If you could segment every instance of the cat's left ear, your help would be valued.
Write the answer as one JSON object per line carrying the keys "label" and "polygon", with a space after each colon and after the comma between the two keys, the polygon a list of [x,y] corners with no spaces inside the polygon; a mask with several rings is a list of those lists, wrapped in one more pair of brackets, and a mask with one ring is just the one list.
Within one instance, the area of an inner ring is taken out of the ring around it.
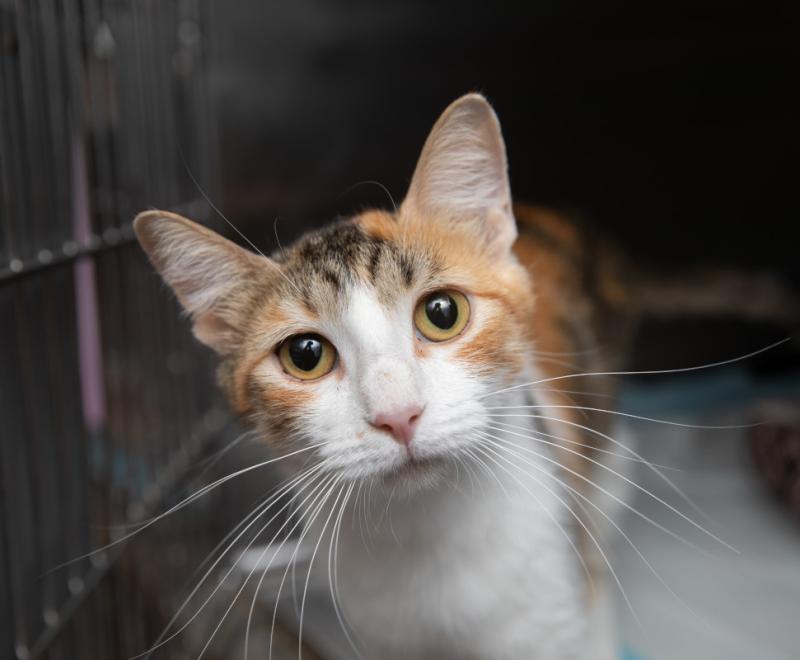
{"label": "cat's left ear", "polygon": [[266,257],[247,251],[205,227],[175,213],[155,210],[139,214],[134,221],[134,230],[139,241],[152,263],[175,293],[182,306],[192,320],[194,334],[203,343],[222,355],[232,352],[243,340],[242,320],[246,315],[250,299],[249,293],[264,283],[264,272],[279,267]]}
{"label": "cat's left ear", "polygon": [[448,223],[467,222],[473,225],[492,253],[498,257],[507,255],[518,233],[513,215],[505,148],[498,119],[493,109],[481,94],[469,94],[458,99],[445,110],[434,126],[426,141],[416,167],[407,196],[402,206],[402,213],[409,216],[437,218]]}

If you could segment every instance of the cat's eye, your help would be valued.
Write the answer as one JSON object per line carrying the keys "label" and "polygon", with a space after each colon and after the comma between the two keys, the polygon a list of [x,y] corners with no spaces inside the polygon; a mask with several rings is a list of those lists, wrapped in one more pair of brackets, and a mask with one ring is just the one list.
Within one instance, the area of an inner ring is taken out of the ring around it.
{"label": "cat's eye", "polygon": [[296,378],[303,380],[315,380],[329,373],[335,365],[336,359],[336,350],[328,340],[316,334],[309,333],[295,335],[288,338],[281,344],[278,350],[278,358],[285,371]]}
{"label": "cat's eye", "polygon": [[439,290],[427,295],[418,302],[414,314],[414,320],[417,330],[426,338],[435,342],[445,341],[454,337],[461,333],[469,320],[470,308],[466,297],[460,292],[453,290]]}

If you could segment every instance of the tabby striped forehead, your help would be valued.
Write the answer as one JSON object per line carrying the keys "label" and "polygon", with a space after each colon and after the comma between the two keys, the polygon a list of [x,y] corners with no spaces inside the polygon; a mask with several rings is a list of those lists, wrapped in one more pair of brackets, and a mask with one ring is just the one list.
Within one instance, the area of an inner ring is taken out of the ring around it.
{"label": "tabby striped forehead", "polygon": [[[298,288],[293,293],[299,293],[312,314],[317,315],[333,312],[354,284],[367,284],[374,289],[381,303],[388,305],[402,292],[425,286],[442,268],[436,253],[419,245],[401,244],[396,240],[374,233],[362,217],[342,220],[304,236],[284,254],[275,255],[275,260],[281,262],[288,279]],[[394,224],[398,221],[388,214],[383,221]]]}

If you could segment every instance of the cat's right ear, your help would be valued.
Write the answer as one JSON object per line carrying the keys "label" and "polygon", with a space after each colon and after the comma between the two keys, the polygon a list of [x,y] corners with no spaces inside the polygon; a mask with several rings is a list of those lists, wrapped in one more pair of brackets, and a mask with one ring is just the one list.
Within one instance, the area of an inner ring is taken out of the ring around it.
{"label": "cat's right ear", "polygon": [[133,225],[137,238],[153,264],[166,282],[173,290],[184,309],[192,319],[194,335],[202,342],[221,354],[231,351],[240,341],[239,325],[249,292],[270,260],[245,250],[210,230],[175,213],[154,210],[141,213],[135,219]]}
{"label": "cat's right ear", "polygon": [[444,222],[471,225],[484,246],[495,256],[501,257],[509,254],[517,235],[516,223],[513,216],[505,147],[497,116],[487,100],[479,94],[468,94],[456,100],[442,114],[428,136],[419,159],[401,212],[411,217],[435,217]]}

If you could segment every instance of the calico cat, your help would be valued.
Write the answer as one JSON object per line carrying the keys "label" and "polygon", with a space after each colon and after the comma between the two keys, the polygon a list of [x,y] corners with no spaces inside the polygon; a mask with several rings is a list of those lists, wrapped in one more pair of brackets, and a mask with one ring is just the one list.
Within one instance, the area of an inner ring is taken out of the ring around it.
{"label": "calico cat", "polygon": [[[608,416],[595,409],[614,407],[596,395],[614,395],[614,381],[601,373],[620,370],[641,310],[670,297],[646,294],[615,249],[556,213],[532,207],[512,207],[504,144],[496,115],[483,97],[472,93],[455,101],[439,118],[423,147],[407,196],[396,212],[368,211],[305,235],[289,248],[269,257],[249,252],[181,216],[160,210],[139,214],[134,227],[141,244],[192,319],[194,335],[220,355],[219,380],[234,410],[257,428],[295,482],[308,540],[319,550],[335,532],[337,546],[331,585],[362,655],[371,659],[509,659],[612,658],[615,654],[607,600],[612,581],[604,548],[616,508],[623,502],[621,465],[608,463],[621,454],[635,457],[635,450],[609,446]],[[577,384],[571,375],[588,372],[601,374]]]}

